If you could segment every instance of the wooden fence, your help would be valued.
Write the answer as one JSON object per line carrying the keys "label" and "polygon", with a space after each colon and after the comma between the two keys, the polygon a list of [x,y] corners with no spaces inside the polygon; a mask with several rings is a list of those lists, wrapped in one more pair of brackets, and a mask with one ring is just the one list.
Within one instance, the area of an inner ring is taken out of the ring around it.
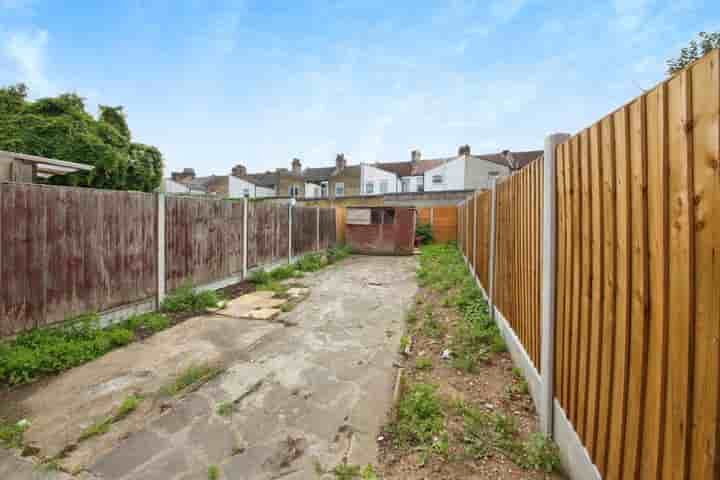
{"label": "wooden fence", "polygon": [[[493,192],[480,192],[459,205],[459,245],[486,291],[489,280],[482,269],[491,255],[482,243],[489,238],[495,250],[493,302],[519,338],[521,347],[540,372],[540,358],[551,357],[552,370],[541,374],[542,389],[548,387],[588,460],[605,479],[720,479],[720,53],[717,49],[688,68],[559,145],[549,147],[557,168],[550,184],[554,186],[556,228],[543,244],[543,173],[548,154],[497,185],[495,192],[496,237],[489,237],[487,200]],[[558,252],[545,260],[555,280],[544,292],[554,292],[554,316],[543,321],[541,272],[544,252]],[[541,342],[542,330],[553,332],[553,341]],[[577,449],[563,450],[567,458],[578,460]],[[552,415],[550,406],[538,404],[542,415]]]}
{"label": "wooden fence", "polygon": [[[84,313],[107,310],[154,298],[158,295],[159,223],[164,225],[165,288],[172,290],[184,284],[202,285],[232,277],[242,276],[244,269],[288,260],[290,249],[289,206],[237,201],[87,189],[0,182],[0,337],[62,321]],[[293,207],[293,251],[295,256],[330,247],[336,243],[335,213],[333,208]],[[246,225],[248,230],[246,248],[244,244]]]}
{"label": "wooden fence", "polygon": [[432,228],[435,243],[445,243],[457,240],[458,225],[457,214],[457,207],[453,205],[448,206],[422,207],[418,208],[418,223],[423,223],[430,224]]}

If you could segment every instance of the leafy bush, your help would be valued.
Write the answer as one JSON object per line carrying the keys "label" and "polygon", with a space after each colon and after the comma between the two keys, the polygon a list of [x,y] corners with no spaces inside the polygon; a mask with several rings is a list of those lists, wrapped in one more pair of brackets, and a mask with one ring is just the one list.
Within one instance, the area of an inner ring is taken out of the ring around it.
{"label": "leafy bush", "polygon": [[209,290],[200,292],[196,292],[190,285],[184,285],[176,290],[166,297],[161,306],[162,311],[170,313],[201,313],[205,311],[209,308],[217,307],[220,300],[218,294],[214,291]]}
{"label": "leafy bush", "polygon": [[352,254],[352,248],[348,245],[339,245],[331,247],[327,250],[327,259],[329,264],[335,263],[344,259],[348,257]]}
{"label": "leafy bush", "polygon": [[418,223],[416,226],[416,231],[415,233],[416,237],[419,237],[421,244],[425,245],[432,243],[434,239],[432,227],[429,223]]}
{"label": "leafy bush", "polygon": [[295,265],[298,270],[305,272],[312,272],[317,271],[323,268],[328,263],[326,259],[324,259],[322,255],[317,253],[312,253],[305,255],[298,260]]}
{"label": "leafy bush", "polygon": [[11,424],[0,421],[0,445],[1,445],[7,448],[19,448],[22,446],[23,442],[24,433],[28,426],[23,424],[15,423],[17,424]]}

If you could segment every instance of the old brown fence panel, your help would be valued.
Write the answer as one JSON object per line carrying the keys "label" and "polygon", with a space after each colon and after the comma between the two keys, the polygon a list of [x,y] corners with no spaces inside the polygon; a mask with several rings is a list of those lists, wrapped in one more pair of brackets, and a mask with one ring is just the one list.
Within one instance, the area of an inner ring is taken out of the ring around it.
{"label": "old brown fence panel", "polygon": [[266,203],[248,202],[248,244],[247,248],[248,262],[248,269],[260,265],[271,264],[287,258],[289,250],[289,209],[287,205],[279,205]]}
{"label": "old brown fence panel", "polygon": [[558,268],[555,373],[558,399],[599,471],[608,479],[635,478],[711,479],[720,477],[720,207],[720,55],[717,50],[685,70],[557,147],[558,187]]}
{"label": "old brown fence panel", "polygon": [[316,239],[318,211],[316,207],[294,207],[292,210],[293,214],[292,225],[292,231],[293,255],[297,256],[317,250],[317,243]]}
{"label": "old brown fence panel", "polygon": [[458,208],[454,205],[450,206],[445,206],[423,207],[417,209],[418,218],[418,223],[423,223],[431,225],[435,243],[446,243],[458,240]]}
{"label": "old brown fence panel", "polygon": [[149,194],[5,183],[0,185],[0,324],[0,335],[7,335],[56,322],[88,312],[104,310],[153,296],[156,290],[156,268],[154,260],[157,251],[155,223],[156,208],[153,196]]}
{"label": "old brown fence panel", "polygon": [[325,249],[334,246],[337,242],[336,214],[333,208],[320,208],[320,248]]}
{"label": "old brown fence panel", "polygon": [[241,273],[243,268],[243,202],[214,199],[173,196],[168,196],[166,200],[166,274],[168,290],[173,290],[184,284],[198,285],[229,277],[234,274]]}

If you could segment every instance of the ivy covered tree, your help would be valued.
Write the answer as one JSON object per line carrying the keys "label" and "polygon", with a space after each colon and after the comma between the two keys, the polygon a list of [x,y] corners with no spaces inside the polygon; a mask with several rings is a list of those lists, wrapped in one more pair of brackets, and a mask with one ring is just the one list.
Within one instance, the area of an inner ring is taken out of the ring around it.
{"label": "ivy covered tree", "polygon": [[720,47],[720,32],[706,33],[708,32],[700,32],[697,39],[691,40],[688,46],[682,49],[679,57],[670,59],[666,62],[668,68],[668,74],[671,75],[681,70],[693,62],[697,60],[712,50]]}
{"label": "ivy covered tree", "polygon": [[100,106],[100,113],[97,119],[86,111],[83,98],[73,93],[30,101],[27,97],[28,91],[24,84],[0,88],[0,149],[92,165],[96,168],[92,171],[52,177],[47,182],[55,184],[126,190],[152,191],[159,186],[162,178],[163,160],[161,152],[155,147],[133,142],[123,107]]}

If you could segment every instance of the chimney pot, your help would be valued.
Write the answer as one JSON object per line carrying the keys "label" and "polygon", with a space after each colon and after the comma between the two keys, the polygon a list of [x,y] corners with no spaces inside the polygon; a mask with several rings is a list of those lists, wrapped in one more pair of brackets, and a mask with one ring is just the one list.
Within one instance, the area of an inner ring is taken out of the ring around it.
{"label": "chimney pot", "polygon": [[291,166],[292,166],[292,173],[297,176],[303,175],[302,174],[302,167],[301,160],[297,158],[293,158]]}
{"label": "chimney pot", "polygon": [[247,170],[245,166],[241,164],[237,164],[232,168],[231,172],[233,176],[239,177],[243,177],[247,175]]}
{"label": "chimney pot", "polygon": [[419,150],[413,150],[411,153],[411,162],[415,164],[419,163],[421,159],[421,151]]}
{"label": "chimney pot", "polygon": [[347,165],[346,159],[343,153],[339,153],[336,157],[336,169],[339,171],[343,170]]}
{"label": "chimney pot", "polygon": [[469,156],[471,152],[471,148],[470,145],[466,144],[467,145],[463,145],[458,148],[458,155],[461,156],[466,155],[464,156]]}

